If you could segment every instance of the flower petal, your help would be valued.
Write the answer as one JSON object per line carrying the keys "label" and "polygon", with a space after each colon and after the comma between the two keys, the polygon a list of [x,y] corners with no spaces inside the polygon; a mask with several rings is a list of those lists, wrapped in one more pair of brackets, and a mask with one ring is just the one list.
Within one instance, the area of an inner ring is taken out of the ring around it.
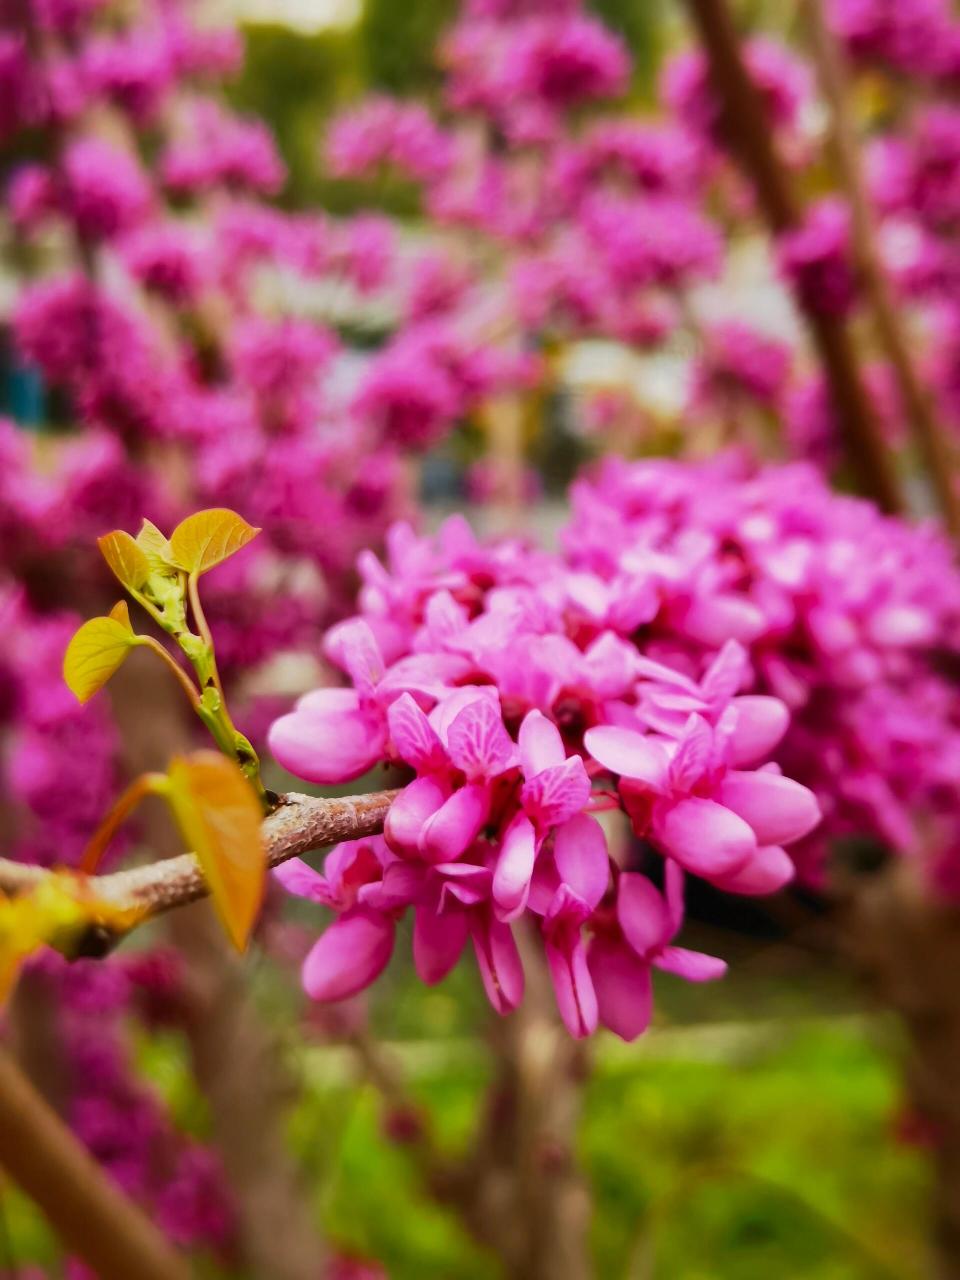
{"label": "flower petal", "polygon": [[326,878],[301,859],[295,858],[280,865],[273,870],[273,876],[288,893],[331,907],[337,905],[336,897]]}
{"label": "flower petal", "polygon": [[734,698],[730,705],[737,710],[737,719],[731,742],[731,764],[736,767],[750,766],[767,758],[780,741],[788,728],[790,715],[786,704],[778,698],[762,695],[746,695]]}
{"label": "flower petal", "polygon": [[419,852],[430,862],[455,861],[473,843],[489,816],[491,796],[489,786],[481,783],[469,783],[454,792],[423,826],[419,841]]}
{"label": "flower petal", "polygon": [[431,775],[414,779],[390,805],[384,824],[384,836],[389,847],[399,854],[408,857],[415,856],[419,849],[419,841],[425,825],[450,796],[450,788]]}
{"label": "flower petal", "polygon": [[499,707],[486,697],[469,703],[451,722],[447,734],[447,747],[451,760],[472,780],[492,778],[517,764],[516,748],[504,726]]}
{"label": "flower petal", "polygon": [[420,773],[441,771],[448,763],[446,753],[439,737],[426,715],[409,693],[405,692],[391,704],[388,710],[388,722],[392,741],[397,754]]}
{"label": "flower petal", "polygon": [[520,761],[524,777],[528,779],[548,768],[562,765],[567,757],[560,733],[555,724],[535,708],[528,713],[521,724],[518,736]]}
{"label": "flower petal", "polygon": [[708,878],[726,874],[742,866],[757,848],[756,838],[752,830],[742,818],[715,801],[696,797],[690,797],[668,806],[664,805],[654,814],[654,837],[666,853],[677,860],[685,869]]}
{"label": "flower petal", "polygon": [[514,817],[504,833],[493,879],[492,893],[494,900],[499,908],[498,915],[501,920],[511,920],[517,917],[525,908],[537,850],[536,833],[528,817],[522,811]]}
{"label": "flower petal", "polygon": [[656,967],[692,982],[705,982],[721,978],[727,971],[727,963],[719,958],[683,948],[670,946],[665,948],[653,962]]}
{"label": "flower petal", "polygon": [[606,891],[609,879],[609,859],[605,835],[599,823],[587,814],[578,814],[556,829],[554,845],[554,858],[561,880],[592,908],[596,907]]}
{"label": "flower petal", "polygon": [[647,960],[670,940],[671,935],[671,923],[666,901],[650,880],[643,873],[625,872],[619,878],[617,897],[617,917],[626,941],[639,956]]}
{"label": "flower petal", "polygon": [[773,893],[792,881],[795,875],[795,868],[792,860],[785,850],[776,846],[766,846],[757,849],[756,853],[741,867],[724,876],[713,879],[713,883],[726,892],[752,896],[761,896]]}
{"label": "flower petal", "polygon": [[497,1013],[506,1014],[519,1004],[523,996],[524,978],[520,956],[510,926],[486,914],[474,916],[470,926],[472,939],[481,976],[488,999]]}
{"label": "flower petal", "polygon": [[322,934],[307,956],[302,969],[303,987],[311,998],[322,1001],[338,1001],[356,994],[375,980],[387,965],[392,952],[394,940],[394,923],[390,917],[363,907],[356,907],[345,913]]}
{"label": "flower petal", "polygon": [[454,911],[439,913],[426,905],[416,907],[413,936],[413,953],[415,969],[421,981],[430,986],[439,982],[448,975],[458,962],[467,939],[468,929],[466,914],[462,911]]}
{"label": "flower petal", "polygon": [[790,843],[809,833],[819,822],[821,815],[817,800],[812,791],[789,778],[770,772],[730,771],[723,779],[718,794],[720,802],[744,819],[754,829],[759,845],[781,845]]}
{"label": "flower petal", "polygon": [[622,942],[598,937],[593,940],[588,953],[588,965],[597,999],[599,1022],[626,1041],[635,1040],[649,1025],[652,1009],[652,991],[649,966]]}
{"label": "flower petal", "polygon": [[383,755],[386,743],[386,731],[376,715],[360,709],[358,696],[354,690],[326,689],[316,691],[301,701],[295,710],[274,722],[268,733],[268,744],[273,755],[282,766],[299,777],[315,783],[328,784],[352,780],[370,769]]}
{"label": "flower petal", "polygon": [[560,1013],[566,1027],[574,1038],[582,1038],[595,1032],[598,1020],[598,1003],[583,944],[578,933],[561,947],[547,941],[545,948],[546,955]]}
{"label": "flower petal", "polygon": [[562,764],[545,769],[525,782],[521,791],[521,801],[525,809],[541,831],[549,827],[559,825],[583,810],[590,797],[591,785],[582,760],[579,756],[572,756]]}
{"label": "flower petal", "polygon": [[584,745],[595,761],[614,774],[644,783],[654,791],[661,791],[665,784],[668,768],[667,754],[661,743],[634,730],[614,725],[603,725],[588,729],[584,736]]}

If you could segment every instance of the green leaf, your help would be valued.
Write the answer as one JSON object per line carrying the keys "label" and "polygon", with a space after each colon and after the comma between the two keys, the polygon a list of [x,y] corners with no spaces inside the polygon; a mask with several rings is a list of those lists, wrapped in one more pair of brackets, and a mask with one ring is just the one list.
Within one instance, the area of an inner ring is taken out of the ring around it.
{"label": "green leaf", "polygon": [[105,560],[122,585],[131,590],[139,591],[147,580],[150,572],[150,563],[146,554],[130,534],[122,530],[115,530],[97,539],[98,545]]}
{"label": "green leaf", "polygon": [[127,619],[126,624],[114,616],[104,616],[91,619],[82,625],[72,638],[64,655],[63,676],[68,686],[82,704],[87,702],[109,679],[124,661],[130,648],[138,644],[138,639],[131,630]]}
{"label": "green leaf", "polygon": [[265,888],[266,856],[261,833],[262,812],[256,796],[237,764],[214,751],[199,751],[188,757],[175,757],[169,769],[169,801],[187,845],[194,850],[208,882],[215,905],[226,932],[239,951],[245,947],[257,915]]}
{"label": "green leaf", "polygon": [[135,541],[147,559],[150,571],[154,573],[174,573],[173,555],[170,543],[163,533],[150,521],[144,518]]}
{"label": "green leaf", "polygon": [[226,508],[216,508],[195,513],[182,521],[172,533],[170,543],[175,563],[189,573],[202,574],[238,551],[260,532],[236,513]]}

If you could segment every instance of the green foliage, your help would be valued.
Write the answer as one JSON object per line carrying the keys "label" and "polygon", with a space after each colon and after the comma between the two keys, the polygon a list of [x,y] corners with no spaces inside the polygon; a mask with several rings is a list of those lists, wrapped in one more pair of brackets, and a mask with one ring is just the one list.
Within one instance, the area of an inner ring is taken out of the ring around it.
{"label": "green foliage", "polygon": [[460,8],[459,0],[417,0],[400,6],[394,0],[366,0],[358,29],[365,78],[369,87],[397,95],[422,95],[440,84],[435,55],[436,46],[443,30],[453,22]]}

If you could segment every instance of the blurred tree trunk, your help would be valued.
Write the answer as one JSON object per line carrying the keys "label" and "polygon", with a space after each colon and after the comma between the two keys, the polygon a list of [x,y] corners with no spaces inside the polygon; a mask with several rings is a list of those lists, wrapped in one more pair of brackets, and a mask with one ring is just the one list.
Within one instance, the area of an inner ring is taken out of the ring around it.
{"label": "blurred tree trunk", "polygon": [[[209,1105],[214,1138],[238,1212],[238,1236],[242,1262],[258,1280],[314,1280],[323,1270],[325,1251],[309,1210],[308,1196],[285,1146],[286,1116],[295,1091],[284,1070],[277,1040],[262,1022],[248,994],[243,961],[230,948],[207,903],[199,903],[170,917],[170,933],[187,966],[184,1026],[197,1083]],[[136,653],[112,680],[115,713],[124,742],[125,762],[130,775],[162,766],[191,742],[189,712],[172,680],[163,673],[144,674]],[[142,813],[145,842],[156,855],[176,851],[181,843],[164,808],[149,803]]]}
{"label": "blurred tree trunk", "polygon": [[938,1280],[960,1280],[960,909],[934,897],[924,882],[922,867],[909,859],[892,858],[874,875],[844,878],[839,885],[844,915],[843,943],[883,1004],[898,1014],[905,1029],[905,1073],[908,1104],[913,1111],[918,1134],[930,1144],[934,1175],[933,1224]]}
{"label": "blurred tree trunk", "polygon": [[521,1007],[495,1024],[493,1038],[498,1068],[469,1167],[474,1219],[488,1223],[489,1236],[512,1280],[588,1280],[592,1273],[587,1237],[591,1206],[589,1192],[577,1164],[576,1143],[586,1065],[584,1045],[572,1039],[559,1019],[542,949],[533,938],[518,933],[526,975],[526,994]]}

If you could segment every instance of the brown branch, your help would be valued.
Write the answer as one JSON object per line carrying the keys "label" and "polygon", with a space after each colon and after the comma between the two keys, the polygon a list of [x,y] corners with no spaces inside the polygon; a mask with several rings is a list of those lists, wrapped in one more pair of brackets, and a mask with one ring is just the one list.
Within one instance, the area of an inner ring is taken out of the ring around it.
{"label": "brown branch", "polygon": [[960,535],[960,498],[955,487],[953,459],[945,436],[938,424],[930,394],[922,381],[913,362],[886,271],[877,247],[875,218],[863,179],[858,140],[850,108],[850,78],[845,56],[827,22],[821,0],[803,0],[821,91],[829,106],[831,139],[837,174],[851,212],[853,239],[860,279],[872,312],[877,339],[894,373],[903,404],[932,482],[944,521],[954,538]]}
{"label": "brown branch", "polygon": [[40,1208],[67,1248],[85,1261],[102,1280],[190,1280],[188,1264],[170,1246],[147,1216],[123,1195],[25,1077],[9,1055],[0,1048],[0,1166]]}
{"label": "brown branch", "polygon": [[[687,0],[687,6],[708,58],[711,81],[720,103],[722,136],[756,191],[758,202],[770,230],[775,237],[799,225],[802,213],[774,147],[763,102],[748,74],[741,55],[739,40],[725,0]],[[829,383],[842,428],[850,465],[861,487],[888,513],[903,509],[898,481],[863,384],[846,325],[841,319],[821,312],[797,296]]]}
{"label": "brown branch", "polygon": [[[384,791],[344,798],[318,798],[296,793],[282,795],[275,810],[265,818],[262,828],[268,866],[272,868],[302,853],[343,840],[358,838],[379,833],[396,791]],[[145,909],[145,919],[185,905],[209,894],[209,888],[195,854],[189,853],[156,862],[89,878],[88,884],[95,897],[121,907]],[[0,858],[0,891],[12,896],[32,890],[51,873],[45,869]]]}

